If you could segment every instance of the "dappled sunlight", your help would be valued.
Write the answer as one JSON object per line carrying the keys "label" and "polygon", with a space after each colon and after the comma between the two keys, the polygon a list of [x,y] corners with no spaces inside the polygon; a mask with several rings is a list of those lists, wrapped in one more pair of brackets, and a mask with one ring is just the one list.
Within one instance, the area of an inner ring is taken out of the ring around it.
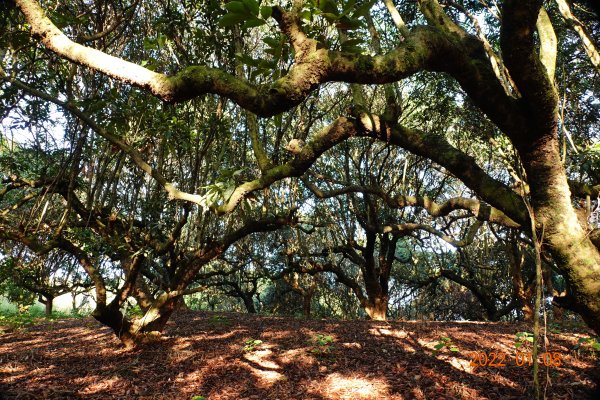
{"label": "dappled sunlight", "polygon": [[199,339],[204,340],[224,340],[229,339],[241,333],[245,332],[245,330],[239,330],[235,329],[228,332],[220,334],[206,334],[198,337]]}
{"label": "dappled sunlight", "polygon": [[269,359],[269,358],[273,356],[273,351],[269,349],[265,349],[263,350],[256,350],[252,352],[248,352],[244,354],[242,362],[246,368],[247,368],[257,377],[262,387],[272,385],[279,381],[287,379],[281,372],[275,370],[281,370],[281,366],[275,362]]}
{"label": "dappled sunlight", "polygon": [[91,395],[102,391],[106,391],[111,389],[116,386],[122,384],[122,378],[114,376],[112,377],[94,381],[85,387],[81,392],[84,395]]}
{"label": "dappled sunlight", "polygon": [[385,338],[389,338],[394,339],[394,344],[405,352],[410,353],[414,353],[417,351],[414,346],[409,343],[410,337],[411,333],[405,330],[382,327],[374,327],[368,330],[368,333],[376,337]]}
{"label": "dappled sunlight", "polygon": [[286,350],[280,353],[278,357],[279,361],[283,364],[298,364],[299,366],[306,367],[311,366],[316,364],[316,360],[315,357],[308,353],[306,348],[300,348],[294,349]]}
{"label": "dappled sunlight", "polygon": [[403,396],[395,396],[391,395],[389,386],[384,379],[367,377],[358,373],[349,375],[345,375],[338,373],[331,373],[321,382],[316,382],[311,385],[312,391],[321,395],[325,398],[336,399],[393,399],[402,400]]}
{"label": "dappled sunlight", "polygon": [[259,387],[269,387],[275,384],[280,381],[288,379],[284,375],[276,371],[265,370],[248,365],[247,366],[259,381]]}
{"label": "dappled sunlight", "polygon": [[268,358],[273,356],[273,352],[269,349],[263,350],[257,350],[253,352],[249,352],[244,354],[243,358],[247,360],[255,363],[261,367],[267,369],[281,369],[280,365],[268,359]]}
{"label": "dappled sunlight", "polygon": [[341,343],[341,347],[342,346],[345,348],[360,349],[363,347],[360,343],[356,342],[352,342],[350,343]]}
{"label": "dappled sunlight", "polygon": [[[123,398],[150,398],[187,399],[201,394],[208,399],[312,398],[317,399],[479,399],[487,393],[481,388],[494,387],[498,398],[519,398],[531,371],[509,363],[506,368],[470,367],[470,353],[488,346],[510,346],[514,340],[515,326],[476,324],[392,322],[388,324],[365,321],[336,322],[275,319],[244,315],[227,317],[236,320],[235,327],[223,326],[213,329],[213,314],[189,312],[176,318],[164,333],[163,340],[131,350],[124,349],[110,332],[86,321],[72,322],[72,336],[69,329],[22,332],[0,337],[0,379],[13,390],[25,391],[27,398],[46,398],[51,391],[57,399],[83,397],[96,400]],[[553,371],[553,392],[562,395],[592,386],[593,361],[567,356],[566,350],[564,364]],[[445,348],[432,352],[442,336],[447,336],[461,349],[458,353]],[[577,335],[555,335],[550,338],[551,343],[559,338],[565,348],[571,348],[576,342]],[[332,341],[320,347],[314,343],[318,335],[331,336]],[[246,340],[261,340],[251,350],[243,351]],[[554,377],[560,373],[563,386]],[[571,382],[584,382],[575,387]]]}
{"label": "dappled sunlight", "polygon": [[473,373],[473,368],[471,365],[471,361],[467,359],[461,358],[457,356],[447,356],[446,355],[438,357],[443,360],[457,370],[469,373]]}

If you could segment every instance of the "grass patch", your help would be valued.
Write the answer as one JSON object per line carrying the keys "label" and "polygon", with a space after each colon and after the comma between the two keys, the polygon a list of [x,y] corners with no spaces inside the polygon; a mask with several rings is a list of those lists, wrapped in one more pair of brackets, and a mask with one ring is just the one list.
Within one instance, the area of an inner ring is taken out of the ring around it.
{"label": "grass patch", "polygon": [[21,312],[8,308],[0,309],[0,334],[2,334],[27,327],[32,325],[49,322],[53,322],[60,319],[83,318],[88,314],[58,311],[54,311],[50,316],[46,316],[43,309],[40,307],[30,307],[27,311]]}

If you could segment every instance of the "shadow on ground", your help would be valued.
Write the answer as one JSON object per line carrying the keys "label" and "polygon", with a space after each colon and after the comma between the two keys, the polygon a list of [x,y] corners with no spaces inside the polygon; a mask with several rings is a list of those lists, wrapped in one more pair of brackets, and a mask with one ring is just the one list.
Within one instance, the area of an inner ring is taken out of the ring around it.
{"label": "shadow on ground", "polygon": [[[529,364],[516,365],[515,332],[529,330],[522,324],[496,323],[325,321],[310,321],[229,313],[185,312],[176,314],[161,340],[133,351],[124,350],[111,332],[91,319],[59,321],[0,336],[0,399],[190,399],[194,396],[203,396],[208,400],[233,399],[530,399],[532,373]],[[547,368],[542,366],[540,374],[548,399],[590,399],[599,373],[598,358],[588,354],[577,354],[571,349],[584,334],[557,333],[549,335],[549,349],[559,361]],[[494,354],[505,354],[490,366],[479,366],[479,353],[485,353],[489,363]],[[315,341],[318,335],[331,336],[331,340]],[[439,343],[447,344],[438,351],[433,352]],[[248,348],[243,348],[248,340],[254,340]],[[449,351],[454,345],[458,351]]]}

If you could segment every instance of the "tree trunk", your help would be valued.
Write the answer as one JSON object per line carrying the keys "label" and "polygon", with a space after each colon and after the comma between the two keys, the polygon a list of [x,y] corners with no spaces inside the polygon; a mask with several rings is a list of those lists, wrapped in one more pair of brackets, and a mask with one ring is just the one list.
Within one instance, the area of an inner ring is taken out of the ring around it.
{"label": "tree trunk", "polygon": [[45,302],[44,300],[45,310],[45,315],[47,316],[51,316],[53,309],[53,303],[54,297],[52,296],[45,296]]}
{"label": "tree trunk", "polygon": [[254,314],[256,313],[256,309],[254,304],[253,297],[252,295],[241,295],[242,299],[244,303],[244,305],[248,313]]}
{"label": "tree trunk", "polygon": [[159,298],[153,306],[149,308],[141,318],[135,321],[136,330],[142,333],[152,333],[157,334],[162,332],[172,314],[176,311],[181,297],[172,297],[174,298],[161,299]]}
{"label": "tree trunk", "polygon": [[191,310],[187,304],[186,303],[183,296],[181,296],[180,299],[177,304],[175,310],[176,312],[181,311],[189,311]]}
{"label": "tree trunk", "polygon": [[537,222],[537,228],[539,235],[547,245],[567,283],[570,308],[581,315],[585,321],[596,333],[600,335],[600,253],[590,240],[585,229],[580,224],[571,202],[571,195],[564,168],[560,159],[556,135],[548,135],[542,137],[528,149],[519,149],[526,170],[531,190],[532,204]]}
{"label": "tree trunk", "polygon": [[303,315],[305,319],[311,319],[311,306],[313,295],[313,293],[309,292],[310,293],[303,294],[302,299],[303,297]]}
{"label": "tree trunk", "polygon": [[387,318],[388,296],[384,295],[378,296],[369,296],[368,304],[365,306],[365,310],[370,319],[378,321],[385,321]]}
{"label": "tree trunk", "polygon": [[135,347],[139,339],[133,328],[133,326],[128,318],[116,307],[112,307],[104,305],[98,305],[92,314],[92,315],[96,320],[112,329],[116,336],[119,338],[126,348],[131,348]]}

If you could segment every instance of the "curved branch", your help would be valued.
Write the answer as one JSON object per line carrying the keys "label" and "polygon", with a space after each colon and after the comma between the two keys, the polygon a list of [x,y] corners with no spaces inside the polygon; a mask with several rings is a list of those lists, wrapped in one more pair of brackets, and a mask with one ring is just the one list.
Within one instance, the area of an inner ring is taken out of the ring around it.
{"label": "curved branch", "polygon": [[427,224],[414,223],[392,224],[372,227],[372,229],[380,233],[391,233],[398,234],[402,236],[408,235],[412,232],[419,230],[425,231],[441,239],[455,247],[463,247],[467,246],[473,242],[479,229],[484,223],[480,221],[477,221],[471,226],[463,239],[457,240],[441,231]]}
{"label": "curved branch", "polygon": [[[275,6],[273,15],[295,49],[295,63],[286,75],[269,85],[256,85],[221,70],[204,66],[190,66],[172,76],[151,71],[139,65],[74,42],[61,32],[45,14],[36,0],[14,0],[30,25],[32,35],[38,38],[46,47],[60,56],[73,62],[93,69],[125,83],[147,90],[164,101],[181,102],[209,92],[229,98],[245,109],[263,117],[275,115],[299,104],[320,84],[333,81],[344,81],[353,83],[376,84],[395,82],[423,70],[449,72],[459,80],[472,96],[488,99],[493,98],[499,100],[487,109],[497,114],[502,113],[504,117],[496,119],[506,125],[511,121],[510,114],[504,112],[506,105],[500,106],[501,101],[508,99],[480,49],[481,45],[476,38],[474,43],[464,31],[457,35],[451,35],[438,27],[415,27],[397,48],[386,54],[373,56],[335,51],[323,49],[317,41],[306,37],[302,30],[296,17]],[[484,62],[472,62],[477,58]]]}
{"label": "curved branch", "polygon": [[441,136],[402,126],[390,126],[378,116],[362,112],[358,117],[361,132],[358,136],[369,136],[401,147],[413,153],[427,158],[446,168],[467,186],[482,197],[489,204],[503,212],[516,223],[525,226],[529,218],[520,196],[503,183],[492,178],[476,163],[474,158],[454,147]]}
{"label": "curved branch", "polygon": [[451,198],[440,204],[435,202],[427,196],[402,196],[392,197],[380,188],[376,187],[355,185],[349,185],[339,189],[324,191],[320,189],[306,178],[301,179],[311,192],[320,199],[334,197],[345,194],[356,193],[372,194],[381,198],[389,207],[397,209],[408,207],[418,207],[424,209],[431,217],[440,217],[448,215],[454,211],[461,210],[470,211],[478,220],[491,222],[513,228],[518,228],[522,226],[511,219],[501,211],[482,202],[476,199],[457,197]]}

